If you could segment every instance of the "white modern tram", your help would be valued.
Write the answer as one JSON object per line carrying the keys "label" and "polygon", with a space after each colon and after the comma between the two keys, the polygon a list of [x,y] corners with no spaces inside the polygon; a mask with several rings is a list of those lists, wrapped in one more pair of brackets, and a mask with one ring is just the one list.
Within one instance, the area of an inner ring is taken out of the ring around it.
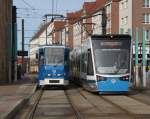
{"label": "white modern tram", "polygon": [[73,81],[74,81],[80,84],[86,89],[92,92],[107,93],[115,93],[128,92],[129,90],[129,81],[131,77],[131,55],[132,57],[131,48],[131,37],[128,35],[94,35],[90,37],[89,37],[86,41],[82,43],[81,47],[78,48],[73,50],[70,55],[71,55],[70,59],[71,63],[70,62],[71,68],[71,74]]}

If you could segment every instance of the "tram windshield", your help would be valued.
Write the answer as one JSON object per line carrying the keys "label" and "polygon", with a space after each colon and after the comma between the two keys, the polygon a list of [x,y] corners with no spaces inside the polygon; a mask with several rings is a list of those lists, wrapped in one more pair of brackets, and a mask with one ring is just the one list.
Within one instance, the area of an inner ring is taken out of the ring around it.
{"label": "tram windshield", "polygon": [[[106,46],[104,47],[98,47],[98,43],[95,43],[98,41],[96,41],[93,46],[94,57],[95,63],[96,72],[102,74],[124,74],[129,73],[130,69],[130,48],[129,49],[125,48],[119,46],[119,47],[116,46],[112,48]],[[130,47],[130,45],[128,46]]]}
{"label": "tram windshield", "polygon": [[45,48],[45,55],[46,59],[44,60],[46,60],[46,64],[48,65],[57,66],[64,65],[64,48]]}

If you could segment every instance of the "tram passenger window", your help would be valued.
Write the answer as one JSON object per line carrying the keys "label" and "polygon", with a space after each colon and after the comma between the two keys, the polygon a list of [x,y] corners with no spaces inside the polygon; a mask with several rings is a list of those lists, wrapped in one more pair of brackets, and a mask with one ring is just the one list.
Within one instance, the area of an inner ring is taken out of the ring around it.
{"label": "tram passenger window", "polygon": [[85,55],[81,54],[81,72],[84,72],[84,56]]}
{"label": "tram passenger window", "polygon": [[86,72],[87,68],[87,58],[85,57],[87,57],[85,53],[84,52],[81,56],[81,72],[85,72],[86,74],[87,70]]}
{"label": "tram passenger window", "polygon": [[45,64],[45,61],[44,56],[40,56],[40,64]]}
{"label": "tram passenger window", "polygon": [[78,55],[77,60],[77,70],[79,76],[80,70],[80,57]]}
{"label": "tram passenger window", "polygon": [[66,65],[69,65],[69,57],[67,53],[65,56],[64,64]]}
{"label": "tram passenger window", "polygon": [[93,67],[92,58],[91,51],[92,50],[88,49],[88,57],[87,70],[87,74],[89,75],[93,75],[94,74]]}

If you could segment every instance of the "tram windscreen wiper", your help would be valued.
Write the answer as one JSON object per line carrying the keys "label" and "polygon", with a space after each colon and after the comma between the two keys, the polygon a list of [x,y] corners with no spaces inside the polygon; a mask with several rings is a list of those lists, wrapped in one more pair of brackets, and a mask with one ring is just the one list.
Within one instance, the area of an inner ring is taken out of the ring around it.
{"label": "tram windscreen wiper", "polygon": [[55,64],[54,66],[56,67],[57,66],[61,63],[62,64],[63,64],[63,60],[61,59],[62,60],[58,60]]}
{"label": "tram windscreen wiper", "polygon": [[126,63],[125,59],[122,63],[121,61],[121,64],[119,66],[115,66],[117,67],[115,73],[126,73],[128,69],[122,69],[122,68]]}

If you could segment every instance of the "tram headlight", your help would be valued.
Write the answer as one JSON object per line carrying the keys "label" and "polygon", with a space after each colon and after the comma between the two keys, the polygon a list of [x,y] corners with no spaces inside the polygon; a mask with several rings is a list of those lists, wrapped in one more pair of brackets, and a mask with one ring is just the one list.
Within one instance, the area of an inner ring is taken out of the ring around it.
{"label": "tram headlight", "polygon": [[57,76],[65,76],[62,74],[57,74]]}
{"label": "tram headlight", "polygon": [[129,80],[129,76],[127,75],[128,76],[124,76],[120,78],[121,80],[128,81]]}
{"label": "tram headlight", "polygon": [[96,76],[97,81],[107,80],[105,79],[107,78],[100,76],[96,75],[98,76]]}
{"label": "tram headlight", "polygon": [[48,76],[52,76],[52,74],[48,74]]}

